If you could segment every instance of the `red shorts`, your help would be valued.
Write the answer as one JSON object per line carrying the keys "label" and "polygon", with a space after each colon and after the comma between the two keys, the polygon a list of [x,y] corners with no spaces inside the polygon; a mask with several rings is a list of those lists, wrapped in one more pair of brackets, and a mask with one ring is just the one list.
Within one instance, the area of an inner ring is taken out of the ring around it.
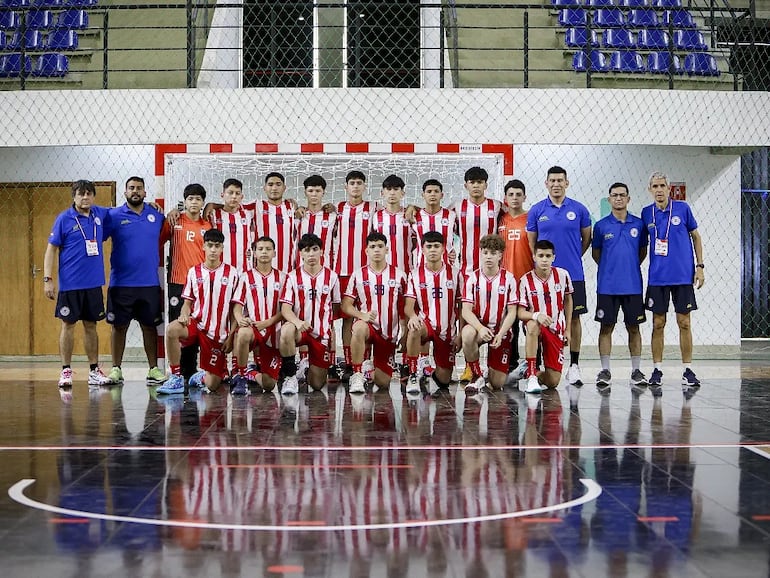
{"label": "red shorts", "polygon": [[327,369],[331,366],[331,351],[322,343],[320,339],[314,337],[306,331],[301,333],[300,338],[297,345],[304,345],[308,347],[308,353],[309,365],[317,367]]}
{"label": "red shorts", "polygon": [[564,362],[564,341],[562,336],[558,335],[549,329],[541,326],[539,339],[542,345],[543,361],[546,368],[551,369],[561,374]]}
{"label": "red shorts", "polygon": [[185,347],[196,344],[200,346],[199,366],[202,369],[223,379],[227,374],[226,356],[222,348],[222,344],[210,338],[204,332],[200,331],[195,323],[191,322],[187,327],[188,333],[187,338],[181,340],[181,346]]}
{"label": "red shorts", "polygon": [[369,328],[369,341],[372,345],[372,360],[375,368],[391,376],[396,366],[395,360],[396,344],[388,340],[381,335],[369,324],[367,324]]}
{"label": "red shorts", "polygon": [[278,379],[281,366],[281,357],[278,349],[270,345],[275,342],[275,326],[266,329],[265,335],[254,327],[252,328],[254,340],[252,346],[252,351],[259,349],[259,363],[261,372],[276,380]]}
{"label": "red shorts", "polygon": [[455,354],[452,349],[452,339],[443,340],[438,337],[431,325],[422,320],[427,330],[427,334],[422,339],[421,344],[433,342],[433,356],[437,367],[453,370],[455,363]]}
{"label": "red shorts", "polygon": [[510,366],[511,340],[510,335],[502,341],[499,347],[495,348],[489,347],[487,364],[489,368],[504,373],[508,373]]}

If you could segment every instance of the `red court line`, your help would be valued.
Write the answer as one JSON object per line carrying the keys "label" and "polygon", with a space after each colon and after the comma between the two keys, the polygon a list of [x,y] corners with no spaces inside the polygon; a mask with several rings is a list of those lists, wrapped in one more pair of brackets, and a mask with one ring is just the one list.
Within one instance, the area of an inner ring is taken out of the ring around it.
{"label": "red court line", "polygon": [[678,522],[680,518],[673,516],[640,516],[636,519],[641,522],[648,522],[652,523],[661,522]]}
{"label": "red court line", "polygon": [[762,514],[764,515],[755,515],[751,516],[752,520],[759,521],[770,521],[770,515]]}
{"label": "red court line", "polygon": [[304,573],[304,567],[297,565],[275,565],[267,567],[267,572],[270,573],[286,574],[291,573]]}
{"label": "red court line", "polygon": [[51,518],[48,523],[57,524],[86,524],[92,521],[88,518]]}
{"label": "red court line", "polygon": [[315,520],[317,521],[308,521],[298,520],[296,521],[287,521],[285,525],[288,526],[317,526],[319,527],[328,525],[325,521]]}
{"label": "red court line", "polygon": [[564,521],[560,518],[546,517],[524,517],[520,519],[522,523],[561,523]]}
{"label": "red court line", "polygon": [[238,468],[267,469],[362,469],[412,469],[414,465],[404,464],[380,465],[378,464],[329,464],[324,465],[308,464],[215,464],[211,464],[211,468],[227,469]]}

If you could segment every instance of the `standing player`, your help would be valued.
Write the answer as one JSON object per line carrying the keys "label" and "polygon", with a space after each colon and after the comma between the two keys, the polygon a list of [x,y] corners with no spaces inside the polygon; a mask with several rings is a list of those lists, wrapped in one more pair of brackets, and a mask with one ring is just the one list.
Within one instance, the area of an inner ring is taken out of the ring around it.
{"label": "standing player", "polygon": [[259,348],[261,379],[260,385],[264,391],[271,391],[274,387],[280,371],[280,354],[278,350],[278,340],[281,316],[279,298],[285,275],[273,267],[275,252],[275,243],[270,237],[261,237],[255,242],[254,253],[256,263],[254,268],[241,274],[239,282],[239,290],[233,301],[233,317],[238,326],[234,349],[236,360],[235,374],[232,380],[232,392],[235,396],[248,394],[248,380],[246,376],[246,368],[250,351]]}
{"label": "standing player", "polygon": [[353,324],[351,348],[353,373],[350,379],[349,388],[350,393],[365,393],[365,382],[362,367],[367,342],[373,344],[374,382],[380,388],[388,387],[393,371],[396,366],[394,357],[399,336],[400,320],[406,286],[406,276],[402,270],[387,262],[388,250],[388,239],[383,233],[373,232],[367,236],[367,249],[368,265],[355,272],[351,277],[342,301],[342,311],[355,320]]}
{"label": "standing player", "polygon": [[[320,175],[312,175],[303,180],[303,185],[308,205],[304,209],[302,217],[296,219],[296,240],[309,233],[315,235],[322,239],[323,255],[322,265],[331,268],[333,264],[333,246],[336,221],[336,215],[331,205],[324,205],[322,201],[327,187],[327,181]],[[301,260],[297,251],[296,256],[296,266],[301,266]]]}
{"label": "standing player", "polygon": [[596,319],[601,325],[598,343],[601,365],[596,381],[600,393],[608,393],[611,386],[610,357],[612,346],[612,335],[620,308],[623,309],[624,321],[628,334],[628,344],[632,365],[630,385],[636,387],[646,384],[646,376],[640,371],[641,348],[641,336],[639,327],[646,319],[642,297],[642,280],[640,266],[647,254],[648,234],[641,219],[629,213],[627,209],[630,199],[627,184],[616,182],[609,187],[610,214],[597,222],[593,228],[592,257],[598,266],[597,279],[597,302]]}
{"label": "standing player", "polygon": [[[209,216],[213,226],[225,234],[224,249],[222,256],[222,262],[234,267],[241,272],[248,270],[252,267],[249,251],[252,243],[254,228],[254,211],[241,205],[243,198],[243,185],[241,181],[233,178],[224,181],[222,195],[223,205],[214,204]],[[204,214],[208,214],[208,206]]]}
{"label": "standing player", "polygon": [[157,394],[184,394],[184,382],[180,366],[181,347],[197,342],[200,347],[200,366],[205,373],[203,384],[211,391],[216,391],[227,373],[225,349],[225,342],[228,335],[231,304],[238,288],[238,272],[235,267],[222,262],[225,240],[225,235],[216,228],[204,233],[204,247],[205,261],[190,269],[182,296],[184,303],[178,319],[170,323],[166,332],[167,351],[171,375],[167,382],[157,388]]}
{"label": "standing player", "polygon": [[411,268],[413,244],[411,223],[406,219],[402,203],[405,192],[405,182],[396,175],[390,175],[382,182],[382,194],[384,206],[376,211],[372,219],[372,230],[386,236],[389,240],[387,246],[389,250],[388,263],[408,274]]}
{"label": "standing player", "polygon": [[[542,390],[541,383],[549,388],[556,388],[560,382],[564,358],[564,346],[570,342],[573,285],[569,273],[564,269],[553,266],[556,255],[553,243],[547,240],[540,240],[535,243],[534,269],[523,276],[519,284],[519,318],[527,322],[526,355],[529,376],[527,382],[526,393],[539,394]],[[539,375],[536,360],[538,344],[542,346],[545,371]]]}
{"label": "standing player", "polygon": [[[504,209],[498,221],[498,233],[506,243],[501,265],[506,270],[513,274],[517,281],[525,274],[534,268],[534,263],[526,229],[528,214],[523,207],[526,197],[526,189],[524,183],[516,178],[505,184],[505,200]],[[519,347],[519,329],[522,324],[518,321],[514,323],[511,344],[511,366],[514,367],[511,377],[517,381],[527,376],[527,363],[525,359],[520,362]]]}
{"label": "standing player", "polygon": [[321,265],[322,247],[321,239],[315,235],[309,234],[301,238],[297,246],[303,262],[302,266],[288,274],[280,298],[282,316],[285,322],[281,325],[280,338],[280,350],[282,361],[280,376],[282,380],[281,393],[285,395],[292,395],[298,393],[297,367],[295,356],[297,346],[306,345],[309,350],[308,384],[315,390],[320,390],[325,385],[330,361],[330,337],[333,314],[340,304],[340,291],[338,277],[334,271]]}
{"label": "standing player", "polygon": [[[58,384],[60,388],[68,388],[72,386],[71,358],[74,347],[74,330],[78,321],[82,322],[84,330],[84,347],[90,366],[88,381],[89,385],[104,385],[111,382],[102,372],[98,364],[98,336],[95,323],[105,317],[102,287],[105,281],[102,247],[103,240],[109,235],[109,209],[93,205],[97,193],[92,181],[78,180],[72,184],[72,206],[57,216],[48,239],[44,260],[44,293],[48,299],[57,299],[55,316],[61,319],[59,344],[62,367]],[[54,262],[58,264],[59,290],[57,297],[53,277]]]}
{"label": "standing player", "polygon": [[294,252],[294,212],[296,204],[292,201],[284,199],[286,188],[284,176],[276,171],[266,174],[263,189],[267,200],[260,200],[244,205],[244,209],[254,211],[255,217],[255,238],[268,237],[274,240],[276,245],[273,267],[286,274],[295,267]]}
{"label": "standing player", "polygon": [[478,167],[472,167],[464,174],[465,188],[468,192],[469,197],[460,201],[455,205],[460,241],[460,254],[461,270],[463,274],[467,275],[478,269],[480,265],[479,254],[479,242],[482,236],[496,233],[498,215],[501,208],[500,202],[486,197],[488,182],[488,174],[485,169]]}
{"label": "standing player", "polygon": [[455,354],[460,348],[460,336],[457,330],[458,312],[461,293],[459,272],[444,262],[445,240],[441,233],[430,231],[424,234],[422,247],[425,262],[413,269],[409,277],[405,302],[405,316],[408,320],[407,349],[406,359],[410,374],[406,390],[407,394],[414,395],[419,394],[420,386],[417,370],[417,362],[421,347],[425,343],[432,342],[436,369],[429,378],[428,392],[433,395],[441,388],[448,388],[455,361]]}
{"label": "standing player", "polygon": [[454,239],[457,229],[457,214],[451,209],[442,207],[441,203],[443,196],[443,186],[441,182],[435,179],[428,179],[422,184],[423,199],[426,207],[416,209],[414,213],[414,222],[413,226],[416,247],[414,265],[424,262],[421,250],[424,234],[429,231],[436,231],[441,233],[447,241],[447,246],[445,256],[447,263],[454,266],[456,258],[456,250],[454,246]]}
{"label": "standing player", "polygon": [[654,368],[649,381],[650,385],[660,387],[662,378],[662,363],[664,344],[664,332],[669,301],[673,301],[679,332],[679,342],[683,366],[682,385],[696,387],[701,384],[691,368],[692,356],[692,338],[690,312],[697,309],[694,288],[700,289],[705,281],[702,242],[697,223],[688,204],[683,201],[675,201],[670,198],[670,188],[667,176],[660,172],[654,172],[650,179],[648,188],[655,202],[643,208],[641,217],[649,232],[652,246],[650,254],[646,305],[653,314],[652,349]]}
{"label": "standing player", "polygon": [[510,330],[516,321],[518,300],[516,279],[513,274],[500,267],[506,243],[497,235],[488,235],[481,238],[479,243],[480,251],[481,268],[466,277],[462,299],[462,316],[466,323],[461,332],[464,356],[471,373],[470,383],[465,389],[468,394],[472,395],[481,390],[485,383],[479,360],[479,349],[481,344],[489,343],[488,365],[489,369],[489,382],[493,387],[500,388],[504,385],[510,365]]}
{"label": "standing player", "polygon": [[[168,275],[168,322],[176,320],[180,314],[183,302],[182,296],[187,274],[190,268],[202,262],[205,258],[203,250],[203,236],[212,226],[210,222],[201,218],[201,212],[206,196],[206,192],[203,186],[197,183],[187,185],[183,191],[184,209],[175,224],[171,225],[170,218],[164,221],[161,233],[161,245],[170,240],[170,265]],[[182,375],[188,380],[196,371],[198,351],[197,345],[182,349],[181,359]]]}
{"label": "standing player", "polygon": [[555,265],[568,271],[574,287],[573,305],[574,309],[571,320],[570,339],[570,364],[567,377],[569,385],[578,386],[583,384],[579,366],[579,359],[582,337],[582,328],[580,316],[587,312],[584,275],[582,256],[591,244],[591,219],[587,208],[579,202],[567,197],[567,190],[569,186],[566,170],[558,166],[554,166],[548,169],[545,185],[548,191],[548,197],[532,206],[528,214],[527,229],[530,247],[534,254],[536,240],[550,240],[555,247],[557,258]]}

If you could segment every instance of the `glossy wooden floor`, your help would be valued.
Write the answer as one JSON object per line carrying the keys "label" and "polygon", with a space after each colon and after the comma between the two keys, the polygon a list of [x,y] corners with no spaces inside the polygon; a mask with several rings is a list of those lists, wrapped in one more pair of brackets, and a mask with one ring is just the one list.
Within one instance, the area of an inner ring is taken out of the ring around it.
{"label": "glossy wooden floor", "polygon": [[[562,386],[536,403],[513,388],[469,398],[455,387],[433,398],[405,399],[397,382],[388,390],[352,396],[339,387],[289,398],[257,393],[237,400],[228,395],[160,397],[144,385],[142,367],[129,368],[123,387],[88,389],[84,364],[77,366],[73,390],[60,396],[55,363],[9,362],[0,364],[0,485],[0,556],[3,576],[361,576],[586,576],[656,576],[767,577],[770,573],[770,377],[766,361],[697,362],[695,368],[704,383],[699,390],[681,391],[679,366],[671,362],[664,372],[663,397],[632,392],[620,364],[610,396],[600,396],[592,384],[575,391]],[[598,368],[587,363],[582,372],[588,382]]]}

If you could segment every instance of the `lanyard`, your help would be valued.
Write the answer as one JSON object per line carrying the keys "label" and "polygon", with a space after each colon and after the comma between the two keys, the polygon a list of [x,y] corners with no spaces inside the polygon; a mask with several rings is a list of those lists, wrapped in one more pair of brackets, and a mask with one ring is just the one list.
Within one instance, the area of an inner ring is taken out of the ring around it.
{"label": "lanyard", "polygon": [[[89,241],[77,216],[75,218],[78,227],[84,240]],[[96,221],[94,218],[94,237],[93,241],[97,241],[97,228]]]}
{"label": "lanyard", "polygon": [[[673,209],[674,200],[670,198],[669,203],[669,208],[668,210],[669,216],[666,230],[666,234],[663,240],[668,240],[670,228]],[[653,219],[653,223],[655,227],[656,233],[656,239],[658,239],[657,230],[658,230],[657,225],[655,211],[656,206],[654,202],[652,206]],[[661,213],[665,214],[665,210]]]}

